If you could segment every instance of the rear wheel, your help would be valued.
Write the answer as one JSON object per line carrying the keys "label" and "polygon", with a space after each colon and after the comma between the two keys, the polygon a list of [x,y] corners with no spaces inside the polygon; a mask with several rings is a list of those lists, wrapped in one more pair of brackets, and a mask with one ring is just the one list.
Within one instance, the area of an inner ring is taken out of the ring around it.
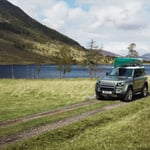
{"label": "rear wheel", "polygon": [[132,101],[133,97],[133,91],[131,87],[129,87],[126,93],[123,98],[123,101],[129,102]]}
{"label": "rear wheel", "polygon": [[146,84],[145,84],[142,90],[142,96],[145,97],[148,95],[148,88]]}

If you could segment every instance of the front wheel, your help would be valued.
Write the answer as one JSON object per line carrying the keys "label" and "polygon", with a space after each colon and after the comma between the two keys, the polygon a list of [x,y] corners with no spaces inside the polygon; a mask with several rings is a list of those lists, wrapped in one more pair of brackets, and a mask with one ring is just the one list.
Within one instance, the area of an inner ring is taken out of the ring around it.
{"label": "front wheel", "polygon": [[129,87],[126,93],[123,98],[123,101],[129,102],[132,101],[133,97],[133,91],[131,87]]}
{"label": "front wheel", "polygon": [[96,99],[99,100],[104,100],[104,96],[100,95],[101,94],[96,94]]}

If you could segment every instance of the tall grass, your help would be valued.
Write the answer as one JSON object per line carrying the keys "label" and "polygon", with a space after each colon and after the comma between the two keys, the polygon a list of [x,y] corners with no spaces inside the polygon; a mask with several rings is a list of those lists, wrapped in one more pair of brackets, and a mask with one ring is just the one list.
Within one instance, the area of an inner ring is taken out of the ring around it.
{"label": "tall grass", "polygon": [[14,118],[24,116],[35,113],[48,110],[53,109],[67,105],[87,100],[86,97],[90,95],[94,96],[94,92],[95,80],[83,79],[64,79],[60,80],[60,79],[38,80],[28,80],[22,79],[20,80],[2,79],[0,81],[0,108],[1,106],[0,113],[0,121]]}
{"label": "tall grass", "polygon": [[[0,113],[0,121],[15,118],[32,114],[53,109],[67,105],[87,100],[87,97],[92,96],[94,95],[94,91],[95,85],[96,80],[84,79],[56,79],[34,80],[30,80],[22,79],[18,80],[6,79],[1,79],[0,82],[0,108],[1,106]],[[148,77],[149,82],[150,84],[150,77]]]}

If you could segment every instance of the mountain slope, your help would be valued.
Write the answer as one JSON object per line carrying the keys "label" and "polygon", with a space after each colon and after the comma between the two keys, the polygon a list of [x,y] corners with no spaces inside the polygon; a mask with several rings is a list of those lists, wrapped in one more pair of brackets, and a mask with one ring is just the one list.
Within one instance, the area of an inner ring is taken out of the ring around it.
{"label": "mountain slope", "polygon": [[141,57],[143,60],[150,61],[150,53],[147,53],[141,56]]}
{"label": "mountain slope", "polygon": [[109,56],[116,57],[120,57],[121,55],[115,53],[105,50],[101,50],[101,54],[104,56]]}
{"label": "mountain slope", "polygon": [[[0,64],[14,63],[55,63],[55,57],[53,54],[61,49],[61,47],[65,46],[69,49],[71,49],[76,55],[79,51],[80,55],[84,54],[83,48],[81,47],[79,43],[78,43],[72,39],[60,33],[41,24],[29,16],[19,8],[15,6],[6,0],[0,0]],[[77,56],[75,57],[79,57],[81,56]]]}
{"label": "mountain slope", "polygon": [[[1,18],[5,21],[3,22],[1,22],[1,26],[4,23],[4,25],[6,25],[5,28],[7,28],[6,26],[11,26],[13,31],[13,28],[17,33],[17,28],[19,28],[18,31],[19,33],[19,29],[21,30],[23,34],[37,34],[33,32],[38,32],[39,36],[42,36],[48,39],[42,39],[45,40],[55,40],[59,41],[64,42],[71,45],[79,45],[77,42],[62,34],[61,34],[55,30],[49,28],[41,24],[35,20],[33,19],[21,10],[20,8],[13,5],[9,2],[5,0],[0,0],[0,10]],[[32,31],[30,30],[31,28],[32,30]]]}

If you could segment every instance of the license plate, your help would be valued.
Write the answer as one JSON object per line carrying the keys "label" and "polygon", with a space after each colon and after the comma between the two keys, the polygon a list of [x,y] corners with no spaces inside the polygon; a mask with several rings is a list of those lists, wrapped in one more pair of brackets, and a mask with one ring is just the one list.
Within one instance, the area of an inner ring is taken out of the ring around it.
{"label": "license plate", "polygon": [[112,94],[112,91],[102,91],[102,93],[107,94]]}

